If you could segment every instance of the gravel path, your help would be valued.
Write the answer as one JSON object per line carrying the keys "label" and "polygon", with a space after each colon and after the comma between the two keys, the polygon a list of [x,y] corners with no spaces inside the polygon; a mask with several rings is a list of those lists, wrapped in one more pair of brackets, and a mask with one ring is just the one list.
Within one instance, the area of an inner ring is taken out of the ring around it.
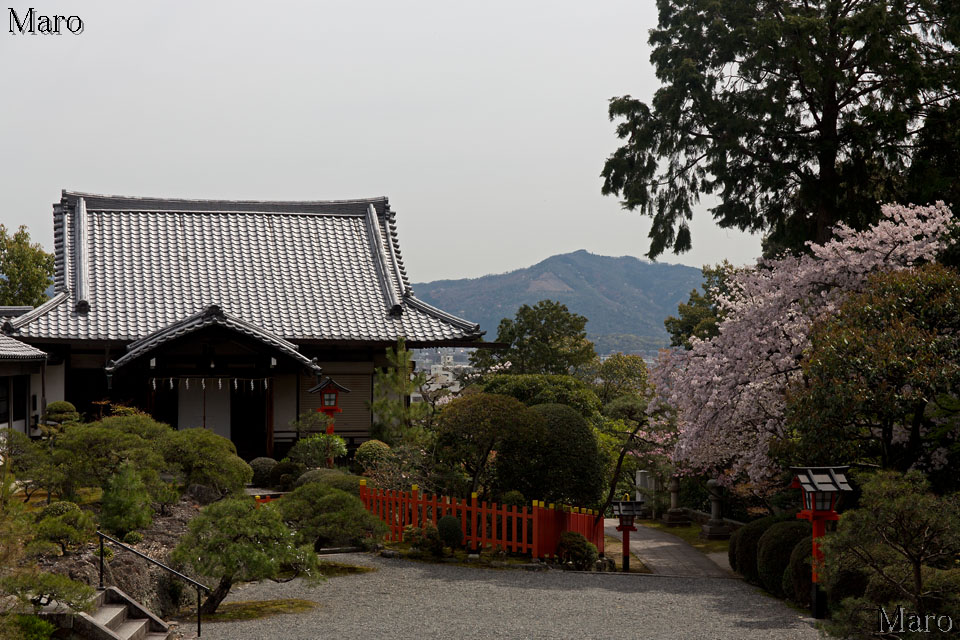
{"label": "gravel path", "polygon": [[[303,598],[321,603],[311,612],[233,623],[204,623],[204,640],[272,640],[440,638],[466,639],[481,638],[615,638],[732,640],[791,639],[813,640],[819,636],[796,612],[738,580],[730,579],[484,569],[383,558],[360,554],[334,556],[338,561],[374,566],[375,572],[331,579],[313,588],[299,581],[283,584],[268,582],[245,585],[233,591],[227,600],[253,600],[283,598]],[[622,628],[626,619],[634,632],[624,635]]]}

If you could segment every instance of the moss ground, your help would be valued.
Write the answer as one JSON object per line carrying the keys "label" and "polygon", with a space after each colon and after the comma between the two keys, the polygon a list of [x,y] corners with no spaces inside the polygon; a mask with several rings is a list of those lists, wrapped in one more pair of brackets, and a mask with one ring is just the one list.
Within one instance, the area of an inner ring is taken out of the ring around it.
{"label": "moss ground", "polygon": [[[621,540],[613,536],[605,535],[605,556],[614,560],[618,572],[622,572],[622,567],[623,559],[622,552],[623,548]],[[629,573],[643,573],[647,574],[652,573],[636,555],[631,553]]]}
{"label": "moss ground", "polygon": [[[302,613],[316,608],[318,603],[300,599],[278,599],[276,600],[254,601],[243,601],[227,602],[220,605],[215,613],[203,616],[203,622],[230,622],[255,619],[277,615]],[[195,612],[190,615],[185,614],[181,619],[183,622],[196,621]]]}

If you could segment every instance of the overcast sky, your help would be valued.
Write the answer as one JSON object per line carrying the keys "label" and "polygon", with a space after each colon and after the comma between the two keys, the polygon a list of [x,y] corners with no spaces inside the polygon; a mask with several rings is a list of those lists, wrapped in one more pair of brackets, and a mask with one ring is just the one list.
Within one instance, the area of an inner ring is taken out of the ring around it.
{"label": "overcast sky", "polygon": [[[8,226],[28,225],[34,238],[52,251],[52,206],[63,189],[136,196],[242,199],[335,199],[387,195],[396,212],[408,272],[414,281],[478,276],[527,266],[551,255],[581,249],[604,255],[644,255],[650,219],[621,209],[616,198],[601,196],[599,174],[606,157],[619,145],[606,111],[608,98],[628,94],[648,100],[658,85],[649,61],[648,30],[657,23],[654,1],[444,2],[389,1],[230,2],[41,2],[32,4],[40,14],[78,14],[86,24],[82,35],[26,36],[9,34],[7,4],[0,36],[0,221]],[[694,250],[679,256],[664,254],[659,261],[700,266],[727,258],[740,265],[759,255],[760,238],[717,228],[703,207],[693,225]],[[30,4],[13,6],[23,15]]]}

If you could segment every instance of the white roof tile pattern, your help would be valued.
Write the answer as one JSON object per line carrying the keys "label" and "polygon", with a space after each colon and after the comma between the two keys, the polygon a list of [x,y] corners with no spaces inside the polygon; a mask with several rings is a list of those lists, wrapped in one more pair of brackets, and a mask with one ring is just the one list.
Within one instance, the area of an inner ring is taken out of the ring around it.
{"label": "white roof tile pattern", "polygon": [[55,297],[37,309],[7,321],[3,330],[18,337],[99,340],[138,340],[216,304],[227,314],[288,340],[393,341],[402,336],[410,342],[433,343],[479,339],[479,326],[443,312],[413,297],[396,240],[395,217],[386,198],[316,202],[254,202],[145,199],[66,192],[54,209],[55,253]]}
{"label": "white roof tile pattern", "polygon": [[7,360],[44,360],[46,357],[46,353],[11,337],[0,335],[0,361]]}

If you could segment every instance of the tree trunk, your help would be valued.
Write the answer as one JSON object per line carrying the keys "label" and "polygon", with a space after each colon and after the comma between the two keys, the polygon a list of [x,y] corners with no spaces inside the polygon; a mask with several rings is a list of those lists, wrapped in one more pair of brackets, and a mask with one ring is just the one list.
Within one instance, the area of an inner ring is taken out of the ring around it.
{"label": "tree trunk", "polygon": [[914,603],[917,614],[921,619],[925,619],[926,612],[922,596],[923,591],[922,570],[922,566],[920,561],[914,561],[913,564],[914,599]]}
{"label": "tree trunk", "polygon": [[207,597],[200,608],[201,614],[213,614],[228,594],[232,586],[233,580],[233,576],[223,576],[220,580],[217,586]]}
{"label": "tree trunk", "polygon": [[624,458],[631,446],[636,435],[645,423],[645,421],[639,421],[634,430],[630,433],[621,449],[613,475],[608,495],[603,505],[599,510],[598,514],[595,519],[595,524],[604,518],[605,511],[609,507],[613,500],[620,474]]}

